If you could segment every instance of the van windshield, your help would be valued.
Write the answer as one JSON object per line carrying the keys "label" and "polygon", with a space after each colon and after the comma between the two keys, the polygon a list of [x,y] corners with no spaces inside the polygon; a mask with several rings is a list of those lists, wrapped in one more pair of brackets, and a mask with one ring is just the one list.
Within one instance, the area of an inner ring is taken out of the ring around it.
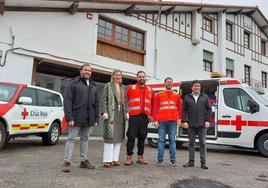
{"label": "van windshield", "polygon": [[18,87],[17,85],[5,84],[1,84],[0,82],[0,101],[6,102],[10,102],[14,95]]}
{"label": "van windshield", "polygon": [[263,104],[268,107],[268,100],[266,99],[254,90],[252,88],[248,87],[247,86],[248,91],[253,95]]}

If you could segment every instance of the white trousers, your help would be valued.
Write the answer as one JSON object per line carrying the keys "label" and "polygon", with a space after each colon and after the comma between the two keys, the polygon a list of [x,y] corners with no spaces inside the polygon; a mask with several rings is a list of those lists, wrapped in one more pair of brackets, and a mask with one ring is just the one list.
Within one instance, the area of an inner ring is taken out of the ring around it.
{"label": "white trousers", "polygon": [[119,155],[120,151],[121,143],[104,143],[104,149],[103,158],[103,162],[108,162],[119,161]]}

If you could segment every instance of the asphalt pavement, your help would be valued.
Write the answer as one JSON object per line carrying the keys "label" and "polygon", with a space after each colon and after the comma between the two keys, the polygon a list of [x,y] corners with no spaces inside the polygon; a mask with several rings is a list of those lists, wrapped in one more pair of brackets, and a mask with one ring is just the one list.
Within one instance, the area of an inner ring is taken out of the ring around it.
{"label": "asphalt pavement", "polygon": [[[120,156],[121,166],[107,169],[102,167],[103,140],[99,138],[91,138],[89,142],[89,160],[97,166],[96,170],[79,169],[79,141],[77,141],[73,157],[73,161],[70,174],[61,172],[61,168],[63,161],[65,139],[63,137],[56,146],[43,146],[40,138],[21,138],[23,139],[11,140],[4,149],[0,150],[0,187],[15,188],[25,187],[30,188],[34,187],[43,188],[70,188],[84,188],[109,188],[144,188],[149,187],[156,188],[177,187],[175,188],[210,187],[258,188],[268,188],[268,159],[261,156],[258,152],[250,150],[243,150],[235,147],[217,146],[209,145],[208,150],[207,163],[209,170],[200,169],[199,156],[198,150],[196,153],[196,166],[192,168],[183,168],[182,164],[187,161],[188,154],[187,145],[177,149],[177,161],[179,165],[175,167],[169,165],[169,152],[167,147],[165,151],[165,158],[163,166],[156,166],[156,161],[157,149],[146,145],[145,152],[145,158],[151,163],[148,165],[134,164],[133,166],[127,167],[123,165],[126,150],[125,143],[122,146]],[[136,161],[136,154],[134,158]]]}

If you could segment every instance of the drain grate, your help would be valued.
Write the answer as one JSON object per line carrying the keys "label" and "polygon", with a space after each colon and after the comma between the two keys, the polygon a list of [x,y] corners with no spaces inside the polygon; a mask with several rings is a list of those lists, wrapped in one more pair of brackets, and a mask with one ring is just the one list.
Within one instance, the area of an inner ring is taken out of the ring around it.
{"label": "drain grate", "polygon": [[223,183],[210,180],[204,179],[193,178],[191,179],[187,179],[179,180],[172,184],[171,187],[172,188],[197,188],[195,187],[202,188],[232,188],[231,186],[223,184]]}

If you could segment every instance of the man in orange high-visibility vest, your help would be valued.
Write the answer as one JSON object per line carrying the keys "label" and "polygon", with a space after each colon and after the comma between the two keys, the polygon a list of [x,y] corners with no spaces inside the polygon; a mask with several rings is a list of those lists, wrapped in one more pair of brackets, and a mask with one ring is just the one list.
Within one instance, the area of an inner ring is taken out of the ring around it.
{"label": "man in orange high-visibility vest", "polygon": [[137,163],[144,164],[149,164],[144,158],[144,148],[145,140],[147,136],[147,126],[151,117],[152,106],[154,94],[151,88],[145,84],[146,80],[146,75],[144,71],[139,71],[137,74],[137,84],[129,86],[127,93],[129,120],[129,124],[127,132],[127,138],[128,136],[127,145],[127,157],[124,165],[133,165],[133,160],[132,158],[135,141],[136,138],[138,138],[138,158]]}
{"label": "man in orange high-visibility vest", "polygon": [[159,138],[158,147],[158,157],[157,165],[162,166],[163,164],[164,151],[165,147],[166,138],[166,134],[168,134],[169,144],[170,161],[170,165],[174,166],[177,165],[176,160],[176,140],[177,126],[180,126],[182,105],[181,98],[179,94],[172,90],[173,84],[173,79],[169,77],[164,80],[165,90],[156,94],[154,102],[153,114],[155,126],[158,127],[158,134]]}

